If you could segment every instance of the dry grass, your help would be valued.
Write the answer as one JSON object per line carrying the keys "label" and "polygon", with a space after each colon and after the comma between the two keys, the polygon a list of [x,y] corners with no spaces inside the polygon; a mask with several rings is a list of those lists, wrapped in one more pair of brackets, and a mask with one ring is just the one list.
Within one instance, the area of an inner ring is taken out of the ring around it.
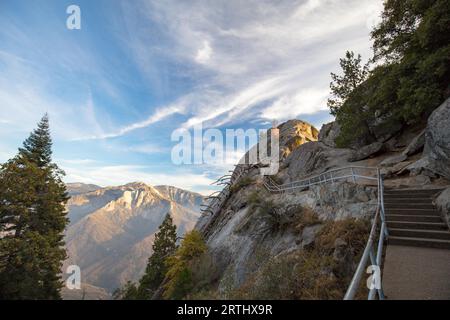
{"label": "dry grass", "polygon": [[294,228],[300,235],[305,227],[315,225],[321,223],[321,221],[316,213],[311,209],[307,207],[304,207],[298,206],[296,210],[294,222]]}
{"label": "dry grass", "polygon": [[[342,299],[366,242],[370,225],[365,221],[359,221],[352,218],[337,222],[326,222],[317,236],[314,246],[310,249],[303,249],[296,252],[270,259],[266,264],[262,267],[238,289],[233,292],[230,296],[235,299]],[[348,244],[344,249],[344,259],[335,259],[336,250],[335,245],[336,239],[340,239]],[[308,223],[316,222],[314,216],[307,213],[304,219],[311,219]]]}

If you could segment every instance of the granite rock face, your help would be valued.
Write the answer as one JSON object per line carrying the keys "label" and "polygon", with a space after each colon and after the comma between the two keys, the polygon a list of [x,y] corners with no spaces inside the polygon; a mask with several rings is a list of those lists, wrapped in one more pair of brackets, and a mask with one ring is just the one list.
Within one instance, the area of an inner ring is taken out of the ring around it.
{"label": "granite rock face", "polygon": [[[309,250],[313,248],[322,227],[328,222],[334,222],[350,218],[367,220],[373,217],[377,208],[377,186],[375,181],[353,181],[349,178],[322,185],[318,185],[273,194],[265,189],[263,179],[257,167],[253,167],[244,175],[250,182],[232,192],[214,217],[205,215],[202,219],[208,224],[208,229],[203,234],[213,258],[217,263],[220,275],[219,288],[220,293],[226,292],[229,287],[238,288],[257,273],[266,261],[300,250]],[[424,174],[432,171],[425,169],[429,164],[428,157],[421,159],[419,154],[425,142],[425,133],[417,134],[423,127],[415,128],[409,132],[393,136],[398,128],[384,134],[380,133],[380,139],[367,145],[353,149],[337,148],[334,141],[339,132],[339,126],[334,122],[324,125],[319,133],[303,122],[291,120],[278,126],[280,130],[280,165],[278,174],[271,177],[276,184],[283,184],[309,178],[332,169],[351,166],[360,170],[362,175],[372,175],[374,167],[378,167],[385,178],[397,183],[400,187],[415,185],[429,185],[433,177]],[[355,259],[344,240],[336,239],[333,257],[341,268],[342,274],[351,274],[351,262]],[[391,137],[393,149],[386,148],[386,137]],[[315,218],[304,225],[304,220],[311,212]],[[440,143],[445,134],[433,135]],[[271,212],[273,218],[267,219],[267,212]],[[303,226],[300,231],[296,227],[300,222]],[[290,215],[296,207],[299,212]],[[441,206],[448,210],[448,203]],[[277,228],[282,222],[285,228]],[[386,151],[391,155],[386,158]],[[448,194],[441,197],[450,198]]]}
{"label": "granite rock face", "polygon": [[371,156],[381,151],[383,147],[383,143],[379,141],[375,142],[360,148],[360,149],[354,151],[353,155],[349,158],[349,162],[353,162],[366,159]]}
{"label": "granite rock face", "polygon": [[439,107],[432,113],[428,120],[425,135],[425,143],[423,156],[428,158],[428,162],[427,168],[437,174],[450,180],[450,97]]}
{"label": "granite rock face", "polygon": [[387,158],[380,163],[381,166],[392,166],[404,161],[408,158],[407,157],[405,154],[398,154],[400,155],[395,155]]}
{"label": "granite rock face", "polygon": [[444,218],[449,226],[450,228],[450,187],[448,187],[440,193],[438,197],[436,198],[435,203],[437,207],[441,212]]}
{"label": "granite rock face", "polygon": [[338,136],[339,136],[340,132],[340,125],[336,122],[338,121],[334,121],[323,125],[319,133],[318,140],[329,147],[336,147],[336,143],[335,141]]}
{"label": "granite rock face", "polygon": [[[245,179],[251,179],[252,183],[236,189],[228,198],[215,216],[204,216],[197,225],[197,230],[204,224],[209,224],[203,233],[211,254],[221,275],[219,292],[225,292],[227,287],[238,287],[244,283],[263,265],[259,258],[263,257],[262,261],[268,261],[274,257],[298,250],[306,250],[314,245],[316,236],[326,221],[336,221],[348,218],[366,219],[375,212],[377,202],[374,186],[357,185],[343,180],[327,186],[316,186],[306,190],[296,190],[281,194],[268,192],[264,187],[257,168],[252,168],[246,174]],[[285,158],[280,158],[280,170],[275,179],[280,183],[290,182],[311,175],[318,174],[332,168],[348,166],[347,160],[353,151],[349,149],[334,148],[317,141],[311,141],[316,135],[312,129],[310,137],[305,140],[304,136],[308,129],[299,121],[290,121],[280,125],[280,145],[286,148]],[[278,214],[275,219],[268,219],[266,215],[255,209],[255,193],[257,202],[269,211],[273,210]],[[318,221],[306,223],[300,232],[296,227],[307,213],[313,213]],[[295,140],[295,135],[300,135],[301,143],[292,148],[290,142]],[[338,252],[337,257],[342,260],[343,252]],[[283,222],[284,227],[275,227]],[[341,246],[337,245],[337,251],[342,250]]]}
{"label": "granite rock face", "polygon": [[403,152],[404,155],[409,156],[413,155],[419,152],[423,149],[425,142],[425,130],[424,130],[418,134],[409,144]]}
{"label": "granite rock face", "polygon": [[315,127],[308,123],[300,120],[290,120],[278,126],[278,128],[280,131],[280,159],[284,159],[298,147],[308,142],[318,141],[319,131]]}

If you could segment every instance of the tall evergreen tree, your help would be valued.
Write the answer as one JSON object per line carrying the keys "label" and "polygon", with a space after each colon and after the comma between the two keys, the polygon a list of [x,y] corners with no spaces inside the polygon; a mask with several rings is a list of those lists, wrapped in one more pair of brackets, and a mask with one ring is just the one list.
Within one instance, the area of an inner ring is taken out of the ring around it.
{"label": "tall evergreen tree", "polygon": [[328,99],[327,103],[332,115],[336,115],[342,106],[352,93],[367,77],[369,73],[369,68],[368,64],[362,65],[361,62],[361,55],[355,56],[354,52],[350,51],[347,51],[345,57],[340,59],[340,64],[343,74],[341,75],[331,73],[332,82],[330,84],[331,93],[332,97]]}
{"label": "tall evergreen tree", "polygon": [[40,168],[45,168],[51,164],[51,160],[52,150],[51,151],[52,143],[49,127],[49,121],[48,116],[46,113],[38,124],[37,127],[23,143],[23,148],[19,148],[19,153],[35,164]]}
{"label": "tall evergreen tree", "polygon": [[159,230],[155,236],[155,239],[152,247],[153,249],[153,253],[148,262],[144,276],[140,280],[137,292],[137,299],[150,299],[155,291],[156,291],[164,279],[167,271],[167,266],[166,259],[176,251],[176,240],[177,236],[176,231],[176,225],[174,225],[170,214],[167,214],[161,225],[159,226]]}
{"label": "tall evergreen tree", "polygon": [[[450,96],[450,0],[385,0],[380,23],[370,32],[373,43],[373,57],[371,61],[376,63],[367,78],[361,82],[355,81],[356,86],[343,80],[347,77],[340,78],[332,74],[331,97],[328,104],[331,114],[336,115],[336,119],[341,126],[340,134],[335,143],[342,147],[350,146],[357,142],[372,143],[378,132],[394,132],[400,128],[415,124],[424,125],[430,113]],[[358,72],[353,76],[351,71],[349,79],[358,79]],[[341,63],[345,76],[347,73]],[[349,59],[348,55],[341,62]]]}
{"label": "tall evergreen tree", "polygon": [[1,166],[0,175],[0,230],[3,234],[0,239],[0,299],[60,299],[59,291],[62,285],[61,276],[61,270],[62,264],[66,257],[63,238],[63,232],[68,220],[66,216],[65,204],[68,199],[65,185],[62,181],[64,172],[59,169],[57,165],[51,162],[51,149],[52,143],[50,135],[47,114],[40,121],[37,129],[32,132],[16,156]]}

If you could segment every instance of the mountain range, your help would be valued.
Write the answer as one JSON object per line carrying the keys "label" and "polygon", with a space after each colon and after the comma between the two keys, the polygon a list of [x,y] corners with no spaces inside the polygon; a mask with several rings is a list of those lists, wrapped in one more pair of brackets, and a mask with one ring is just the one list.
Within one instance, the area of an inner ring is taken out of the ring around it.
{"label": "mountain range", "polygon": [[66,232],[66,245],[68,257],[64,264],[63,271],[69,265],[78,265],[81,270],[81,282],[91,288],[105,289],[108,294],[128,281],[137,281],[142,275],[145,269],[147,261],[152,252],[152,247],[154,236],[166,214],[170,213],[177,228],[177,233],[181,236],[187,231],[193,228],[198,218],[203,197],[199,194],[191,192],[170,186],[151,186],[141,182],[135,182],[121,186],[104,188],[94,185],[79,183],[68,183],[67,188],[68,192],[71,197],[67,204],[68,214],[70,222]]}

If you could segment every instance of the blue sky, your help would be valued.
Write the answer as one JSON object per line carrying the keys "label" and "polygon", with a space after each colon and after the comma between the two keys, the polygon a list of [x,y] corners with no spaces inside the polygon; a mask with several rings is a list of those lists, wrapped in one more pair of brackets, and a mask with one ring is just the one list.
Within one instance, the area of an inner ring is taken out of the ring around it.
{"label": "blue sky", "polygon": [[[189,128],[200,122],[206,128],[268,128],[272,120],[282,121],[294,118],[308,121],[318,127],[332,119],[325,107],[331,71],[337,72],[339,59],[347,49],[359,52],[366,59],[370,57],[370,26],[378,20],[382,1],[370,0],[232,1],[154,1],[136,0],[42,1],[0,0],[0,161],[5,161],[16,153],[17,149],[45,112],[49,113],[54,144],[54,160],[67,172],[66,181],[116,185],[138,180],[154,185],[167,184],[205,193],[214,179],[231,168],[231,164],[215,165],[173,165],[171,159],[171,149],[176,143],[169,138],[176,128]],[[73,3],[81,8],[81,30],[67,30],[66,25],[66,8]]]}

